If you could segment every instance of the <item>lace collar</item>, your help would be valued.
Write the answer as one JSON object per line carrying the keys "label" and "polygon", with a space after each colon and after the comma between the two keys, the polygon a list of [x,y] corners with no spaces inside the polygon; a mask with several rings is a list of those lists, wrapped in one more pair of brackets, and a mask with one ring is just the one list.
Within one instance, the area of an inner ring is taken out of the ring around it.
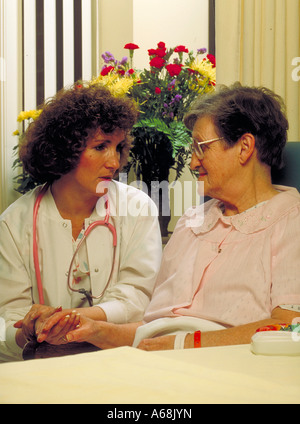
{"label": "lace collar", "polygon": [[207,233],[220,221],[229,226],[231,225],[238,231],[245,234],[250,234],[265,229],[271,225],[282,216],[290,211],[290,209],[296,206],[300,207],[300,195],[296,189],[283,186],[274,186],[280,193],[267,201],[259,204],[239,214],[231,216],[224,216],[222,212],[222,202],[214,199],[207,202],[203,205],[195,208],[189,215],[189,221],[194,223],[188,226],[197,235]]}

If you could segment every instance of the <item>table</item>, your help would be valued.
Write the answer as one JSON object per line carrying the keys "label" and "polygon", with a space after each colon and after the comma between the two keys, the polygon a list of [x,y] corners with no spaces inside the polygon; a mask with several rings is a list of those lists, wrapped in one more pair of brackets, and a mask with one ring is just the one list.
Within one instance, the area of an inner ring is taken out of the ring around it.
{"label": "table", "polygon": [[42,359],[0,364],[0,403],[36,403],[69,403],[126,404],[178,404],[279,403],[300,403],[300,357],[253,355],[248,344],[233,346],[167,351],[146,352],[130,347],[124,347],[57,358]]}

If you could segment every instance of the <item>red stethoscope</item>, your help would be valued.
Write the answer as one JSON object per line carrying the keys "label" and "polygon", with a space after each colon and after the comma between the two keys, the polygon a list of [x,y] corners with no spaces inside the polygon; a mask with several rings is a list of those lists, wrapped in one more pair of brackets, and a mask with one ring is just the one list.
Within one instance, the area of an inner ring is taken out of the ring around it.
{"label": "red stethoscope", "polygon": [[[113,272],[115,262],[115,258],[117,242],[117,235],[115,227],[109,222],[110,212],[108,197],[106,196],[105,204],[106,214],[104,220],[99,220],[90,224],[84,232],[83,236],[77,246],[70,263],[67,280],[67,284],[70,290],[84,295],[87,299],[91,307],[93,304],[93,299],[100,299],[106,290],[110,282]],[[113,240],[113,262],[109,278],[104,289],[99,296],[93,296],[91,292],[84,289],[75,289],[71,286],[70,279],[74,260],[83,242],[89,234],[96,226],[104,226],[109,229],[112,234]],[[37,237],[37,216],[40,204],[42,199],[49,187],[47,183],[39,193],[35,202],[33,212],[33,258],[39,296],[39,303],[44,304],[43,288],[39,264]]]}

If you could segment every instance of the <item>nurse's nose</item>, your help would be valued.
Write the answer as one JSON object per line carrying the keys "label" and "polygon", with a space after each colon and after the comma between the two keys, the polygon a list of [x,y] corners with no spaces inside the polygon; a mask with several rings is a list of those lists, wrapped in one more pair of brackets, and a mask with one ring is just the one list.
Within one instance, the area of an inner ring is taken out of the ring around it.
{"label": "nurse's nose", "polygon": [[119,169],[120,165],[120,152],[113,147],[112,147],[108,150],[105,166],[108,168],[116,170]]}

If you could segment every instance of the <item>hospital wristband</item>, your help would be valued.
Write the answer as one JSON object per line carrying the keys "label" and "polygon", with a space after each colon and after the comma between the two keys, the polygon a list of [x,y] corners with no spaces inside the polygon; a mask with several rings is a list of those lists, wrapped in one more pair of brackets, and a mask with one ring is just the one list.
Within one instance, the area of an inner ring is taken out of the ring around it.
{"label": "hospital wristband", "polygon": [[194,348],[200,348],[201,346],[201,333],[200,331],[196,331],[195,333],[194,331]]}

